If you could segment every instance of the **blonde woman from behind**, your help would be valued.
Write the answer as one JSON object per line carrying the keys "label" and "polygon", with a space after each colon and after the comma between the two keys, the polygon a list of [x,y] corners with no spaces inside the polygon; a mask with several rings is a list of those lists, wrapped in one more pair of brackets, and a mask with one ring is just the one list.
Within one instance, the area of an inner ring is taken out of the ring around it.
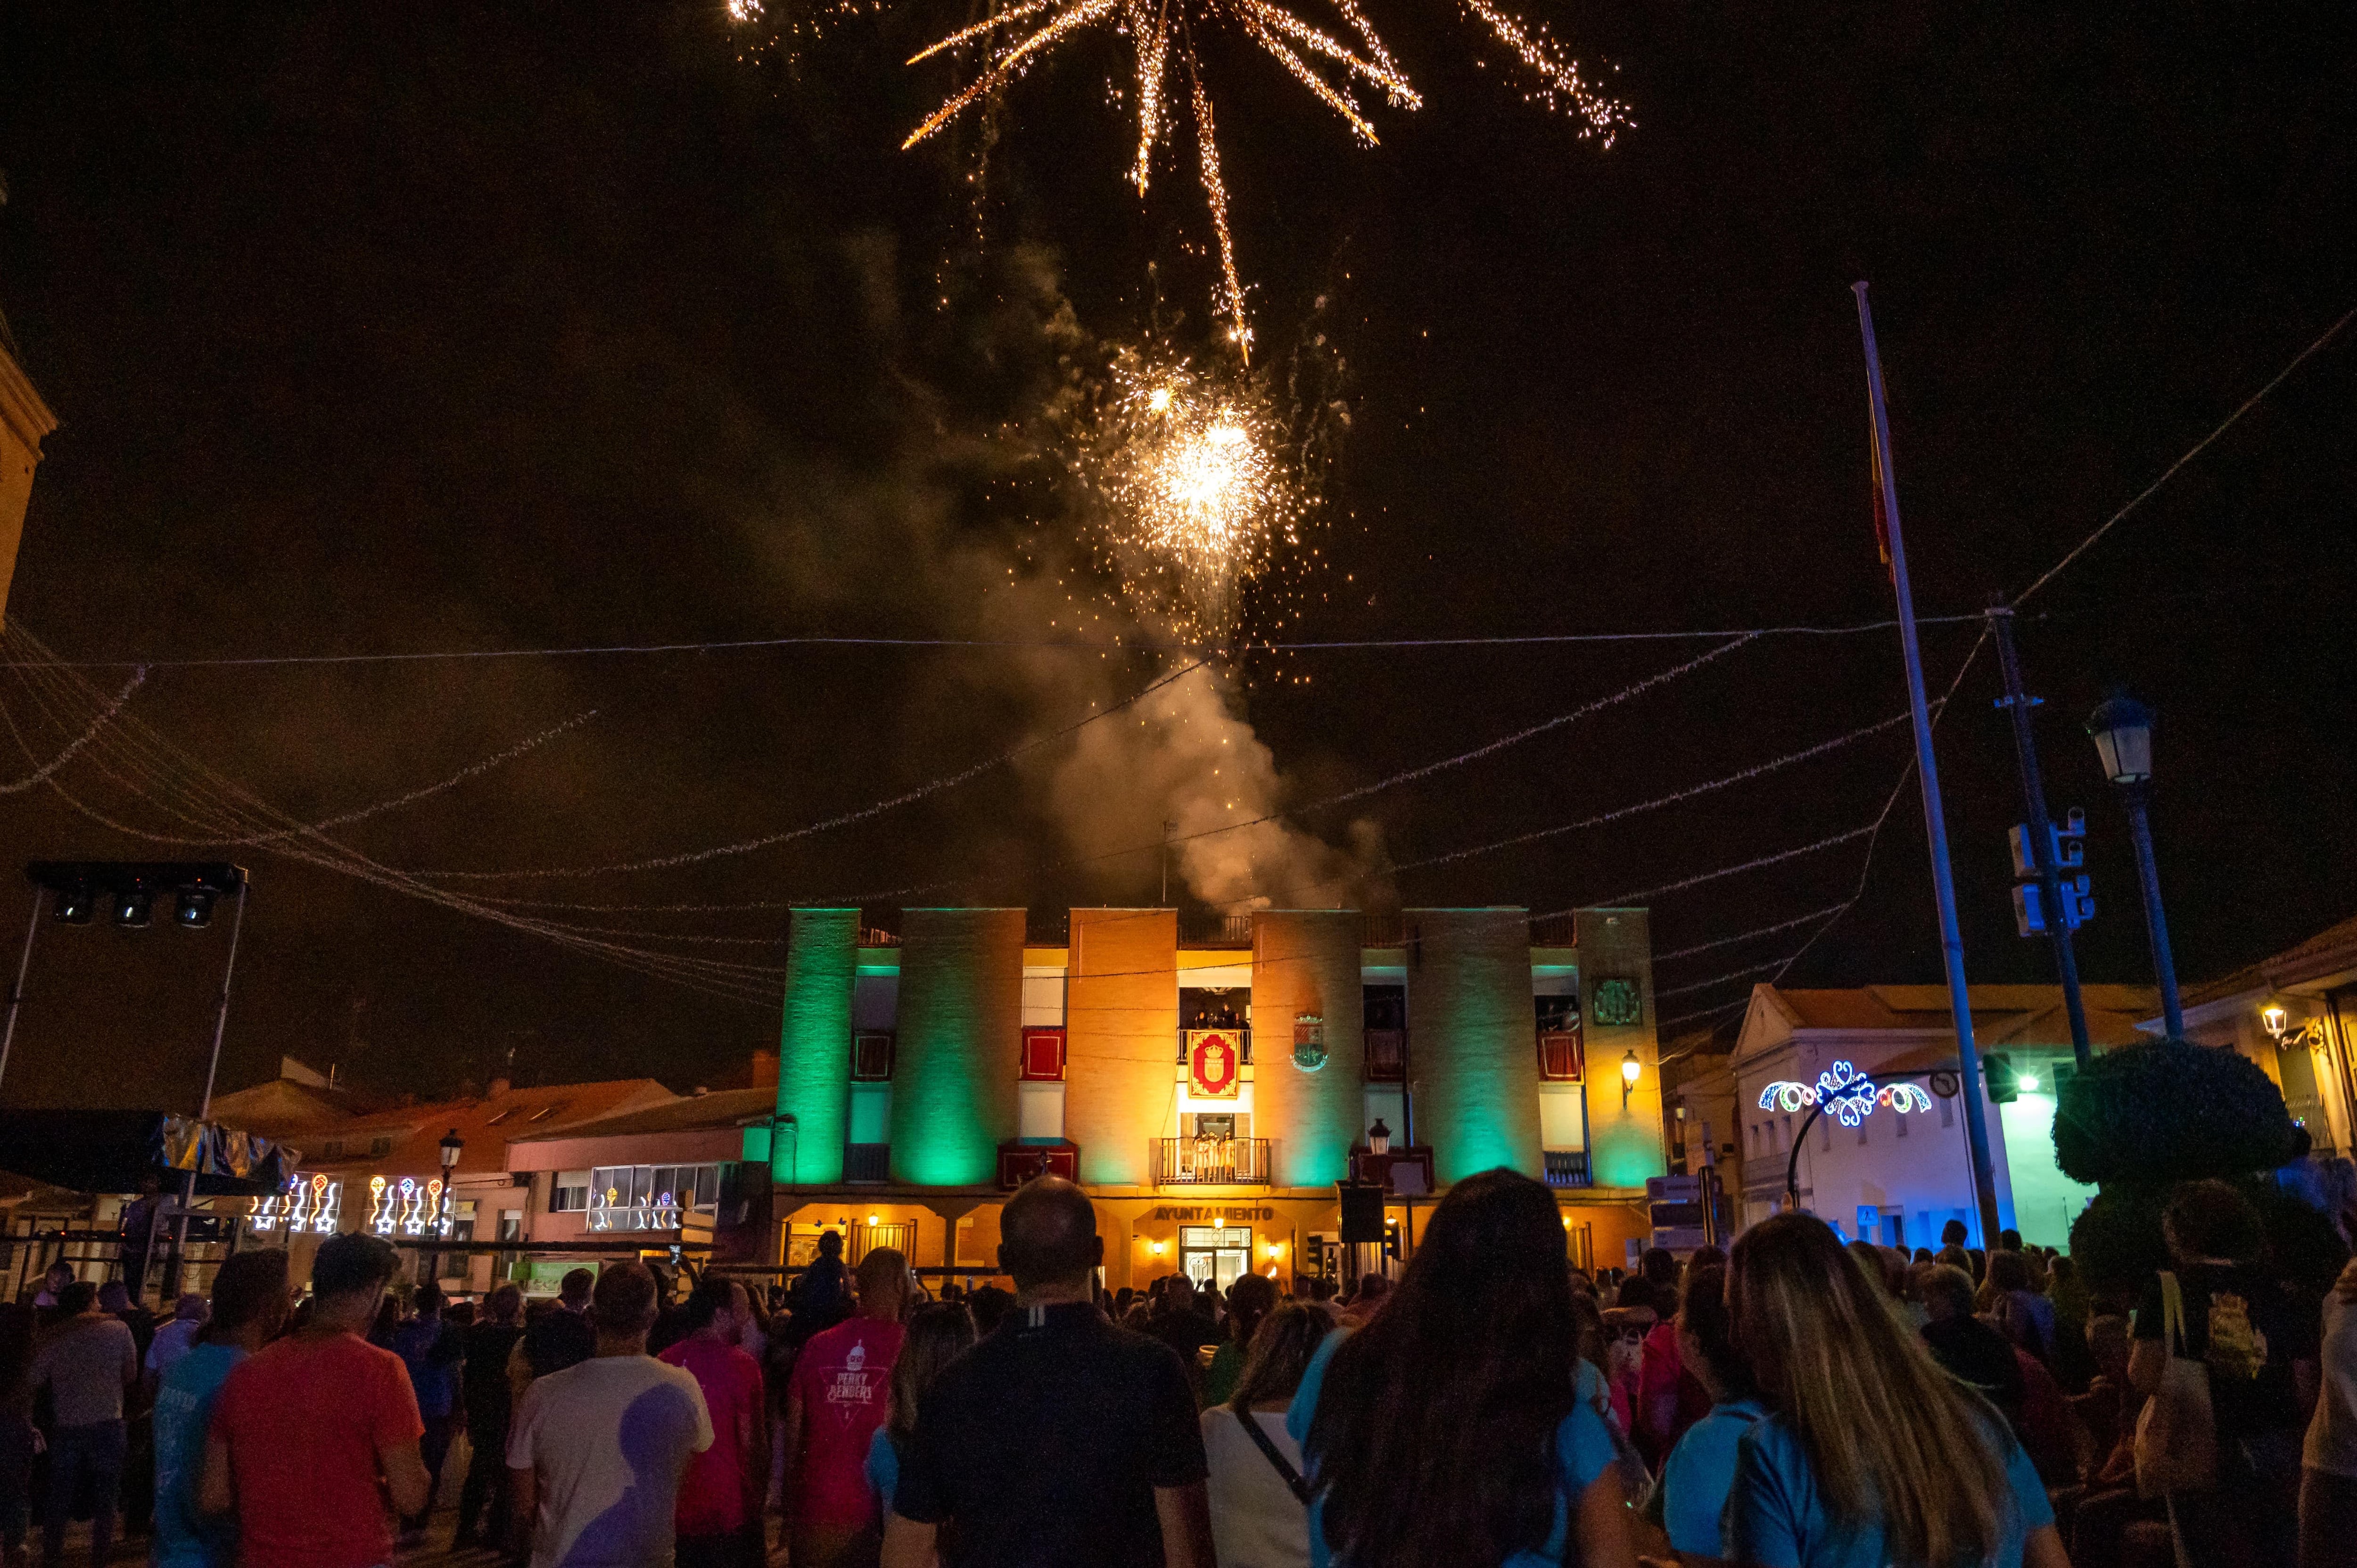
{"label": "blonde woman from behind", "polygon": [[2049,1501],[2028,1458],[1995,1409],[1938,1366],[1824,1222],[1799,1213],[1776,1216],[1747,1231],[1733,1249],[1728,1292],[1736,1343],[1752,1365],[1769,1416],[1744,1434],[1725,1518],[1727,1556],[1735,1562],[1801,1568],[2068,1568]]}

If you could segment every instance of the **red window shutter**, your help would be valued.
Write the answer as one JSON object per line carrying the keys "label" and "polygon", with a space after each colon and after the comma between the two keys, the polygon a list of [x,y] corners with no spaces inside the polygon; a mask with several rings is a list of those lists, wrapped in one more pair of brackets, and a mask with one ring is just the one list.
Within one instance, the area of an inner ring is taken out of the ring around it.
{"label": "red window shutter", "polygon": [[1065,1030],[1060,1027],[1029,1027],[1022,1030],[1020,1077],[1027,1081],[1060,1081],[1064,1076],[1066,1044]]}
{"label": "red window shutter", "polygon": [[1577,1030],[1552,1030],[1540,1035],[1538,1041],[1541,1077],[1549,1081],[1576,1081],[1582,1078],[1584,1066],[1581,1036]]}
{"label": "red window shutter", "polygon": [[853,1045],[852,1077],[857,1081],[886,1081],[891,1078],[895,1060],[895,1036],[888,1032],[862,1032],[855,1036]]}

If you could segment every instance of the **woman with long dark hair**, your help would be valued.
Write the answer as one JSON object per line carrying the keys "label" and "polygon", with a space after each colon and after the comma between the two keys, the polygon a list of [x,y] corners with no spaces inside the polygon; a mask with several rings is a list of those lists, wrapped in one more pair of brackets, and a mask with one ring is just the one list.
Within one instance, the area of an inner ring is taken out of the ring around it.
{"label": "woman with long dark hair", "polygon": [[1633,1568],[1635,1562],[1613,1436],[1603,1417],[1601,1377],[1579,1355],[1561,1217],[1545,1186],[1499,1169],[1459,1181],[1437,1208],[1398,1287],[1365,1327],[1329,1337],[1310,1365],[1288,1415],[1287,1429],[1304,1445],[1309,1486],[1312,1561],[1361,1568],[1535,1568],[1574,1561],[1591,1568]]}
{"label": "woman with long dark hair", "polygon": [[900,1453],[914,1433],[920,1402],[945,1367],[976,1342],[974,1320],[964,1301],[919,1303],[907,1313],[903,1343],[892,1369],[885,1424],[876,1431],[863,1472],[884,1513],[891,1509],[899,1481]]}
{"label": "woman with long dark hair", "polygon": [[1725,1519],[1725,1540],[1734,1562],[1795,1568],[2069,1568],[2047,1498],[2034,1468],[1996,1409],[1939,1366],[1823,1220],[1787,1213],[1760,1222],[1736,1242],[1729,1269],[1734,1343],[1749,1361],[1770,1414],[1742,1434]]}

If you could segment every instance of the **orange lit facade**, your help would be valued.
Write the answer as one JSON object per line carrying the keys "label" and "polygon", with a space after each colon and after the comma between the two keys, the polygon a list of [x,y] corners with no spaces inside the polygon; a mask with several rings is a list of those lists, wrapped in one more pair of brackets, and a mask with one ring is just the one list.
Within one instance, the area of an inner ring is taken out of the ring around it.
{"label": "orange lit facade", "polygon": [[748,1132],[747,1158],[768,1157],[780,1261],[806,1262],[824,1229],[845,1230],[852,1253],[891,1243],[925,1269],[992,1270],[1006,1196],[1043,1169],[1076,1178],[1097,1202],[1111,1288],[1179,1271],[1222,1284],[1245,1270],[1285,1276],[1376,1266],[1379,1251],[1340,1251],[1340,1182],[1380,1184],[1401,1255],[1451,1182],[1503,1165],[1555,1188],[1571,1257],[1616,1264],[1647,1230],[1643,1182],[1665,1171],[1647,918],[1643,909],[1595,909],[1535,926],[1522,908],[1420,909],[1375,919],[1349,910],[1262,911],[1203,923],[1168,908],[1085,908],[1049,927],[1019,909],[909,909],[893,935],[865,929],[852,908],[793,912],[775,1122]]}

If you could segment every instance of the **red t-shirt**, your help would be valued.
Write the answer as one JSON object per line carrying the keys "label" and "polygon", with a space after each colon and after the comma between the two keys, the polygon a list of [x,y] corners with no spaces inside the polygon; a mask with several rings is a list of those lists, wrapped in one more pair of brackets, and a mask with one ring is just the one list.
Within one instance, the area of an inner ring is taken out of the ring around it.
{"label": "red t-shirt", "polygon": [[657,1359],[689,1371],[702,1389],[715,1437],[711,1448],[693,1455],[681,1483],[676,1509],[676,1532],[683,1537],[732,1534],[759,1517],[769,1477],[749,1473],[748,1440],[765,1419],[762,1375],[759,1364],[745,1350],[698,1334],[677,1342],[662,1351]]}
{"label": "red t-shirt", "polygon": [[230,1374],[216,1402],[210,1432],[229,1446],[232,1463],[242,1561],[245,1568],[371,1568],[392,1559],[395,1538],[379,1482],[378,1449],[416,1440],[425,1430],[405,1367],[399,1357],[349,1333],[321,1338],[301,1334],[278,1340],[241,1362]]}
{"label": "red t-shirt", "polygon": [[803,1425],[800,1466],[794,1477],[793,1517],[799,1528],[856,1530],[874,1520],[877,1504],[865,1479],[864,1467],[874,1434],[886,1420],[890,1372],[903,1342],[904,1329],[899,1323],[856,1317],[813,1337],[797,1359],[791,1377],[791,1389],[802,1399]]}

